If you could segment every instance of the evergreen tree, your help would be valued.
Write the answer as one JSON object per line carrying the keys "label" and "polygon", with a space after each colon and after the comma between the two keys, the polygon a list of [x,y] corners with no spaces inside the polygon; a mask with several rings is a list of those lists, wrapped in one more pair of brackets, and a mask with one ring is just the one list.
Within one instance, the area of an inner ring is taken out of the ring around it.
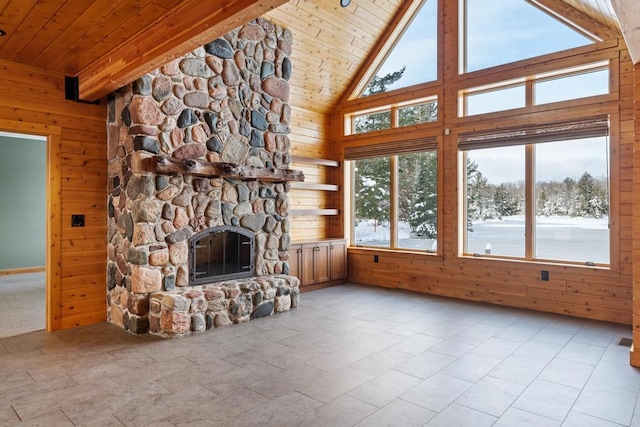
{"label": "evergreen tree", "polygon": [[362,96],[364,97],[380,93],[386,92],[388,87],[397,81],[401,79],[407,66],[403,66],[399,71],[392,72],[380,77],[377,75],[373,77],[363,92]]}
{"label": "evergreen tree", "polygon": [[355,215],[356,221],[374,220],[374,230],[380,223],[389,221],[390,215],[390,166],[388,157],[381,157],[361,160],[356,161],[356,169],[357,169],[355,186],[356,196],[356,211]]}
{"label": "evergreen tree", "polygon": [[495,188],[493,199],[495,205],[495,209],[500,216],[510,216],[518,214],[518,202],[513,196],[506,184],[502,183]]}
{"label": "evergreen tree", "polygon": [[437,156],[435,152],[426,152],[419,155],[422,160],[419,170],[416,182],[416,190],[412,199],[412,210],[409,218],[409,222],[414,233],[419,236],[431,239],[437,238]]}

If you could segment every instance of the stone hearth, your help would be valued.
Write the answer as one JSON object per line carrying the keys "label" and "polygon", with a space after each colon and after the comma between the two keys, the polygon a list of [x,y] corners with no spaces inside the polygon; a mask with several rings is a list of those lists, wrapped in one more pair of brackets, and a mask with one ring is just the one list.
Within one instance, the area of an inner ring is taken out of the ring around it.
{"label": "stone hearth", "polygon": [[[134,333],[150,332],[166,336],[182,335],[285,310],[297,305],[299,280],[289,275],[288,252],[290,244],[289,179],[302,179],[302,175],[288,169],[290,158],[289,128],[291,113],[288,103],[292,36],[290,31],[259,18],[142,77],[110,97],[108,115],[108,234],[107,305],[109,321]],[[255,241],[253,278],[204,284],[201,288],[189,286],[189,239],[197,233],[215,226],[241,227],[253,234]]]}

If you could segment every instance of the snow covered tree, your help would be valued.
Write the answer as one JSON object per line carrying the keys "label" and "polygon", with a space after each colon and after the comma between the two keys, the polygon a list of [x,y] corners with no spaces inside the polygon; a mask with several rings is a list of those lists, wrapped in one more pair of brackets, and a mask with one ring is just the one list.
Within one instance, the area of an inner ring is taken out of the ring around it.
{"label": "snow covered tree", "polygon": [[363,92],[362,96],[364,97],[384,92],[386,92],[388,86],[392,85],[392,84],[401,79],[407,66],[403,66],[399,71],[392,72],[380,77],[376,75],[371,80]]}
{"label": "snow covered tree", "polygon": [[388,157],[375,158],[360,160],[356,161],[355,204],[356,211],[355,216],[356,221],[374,220],[374,228],[382,222],[389,221],[390,215],[390,165]]}
{"label": "snow covered tree", "polygon": [[502,183],[495,188],[493,199],[495,205],[495,209],[500,216],[510,216],[515,215],[519,213],[518,208],[518,200],[516,200],[509,188],[506,184]]}
{"label": "snow covered tree", "polygon": [[413,196],[411,205],[412,209],[409,218],[409,222],[414,233],[419,236],[431,239],[437,238],[437,156],[435,151],[419,153],[421,159],[415,187],[415,192]]}

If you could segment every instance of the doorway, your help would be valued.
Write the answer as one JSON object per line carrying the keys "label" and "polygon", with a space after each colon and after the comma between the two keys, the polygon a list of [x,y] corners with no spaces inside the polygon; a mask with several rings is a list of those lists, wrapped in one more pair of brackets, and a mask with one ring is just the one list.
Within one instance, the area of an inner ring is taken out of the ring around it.
{"label": "doorway", "polygon": [[0,159],[0,236],[0,337],[12,336],[44,329],[46,325],[46,205],[47,140],[46,136],[9,132],[0,132],[0,145],[3,155]]}

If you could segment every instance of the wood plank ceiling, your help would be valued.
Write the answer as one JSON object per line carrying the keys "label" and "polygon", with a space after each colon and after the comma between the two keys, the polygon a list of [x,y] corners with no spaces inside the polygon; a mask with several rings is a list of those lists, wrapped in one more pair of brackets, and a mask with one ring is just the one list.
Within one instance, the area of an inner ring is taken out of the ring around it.
{"label": "wood plank ceiling", "polygon": [[[338,0],[226,0],[222,2],[203,2],[199,0],[88,0],[84,1],[70,0],[2,0],[0,4],[0,27],[7,35],[0,38],[0,59],[33,66],[50,72],[79,77],[81,99],[96,99],[133,80],[138,76],[194,48],[255,17],[264,15],[291,29],[295,34],[293,59],[296,66],[292,88],[292,103],[323,113],[330,112],[403,4],[403,0],[354,0],[347,9],[340,8]],[[567,4],[618,32],[618,24],[609,0],[561,0]],[[163,52],[158,51],[158,45],[164,48]]]}

